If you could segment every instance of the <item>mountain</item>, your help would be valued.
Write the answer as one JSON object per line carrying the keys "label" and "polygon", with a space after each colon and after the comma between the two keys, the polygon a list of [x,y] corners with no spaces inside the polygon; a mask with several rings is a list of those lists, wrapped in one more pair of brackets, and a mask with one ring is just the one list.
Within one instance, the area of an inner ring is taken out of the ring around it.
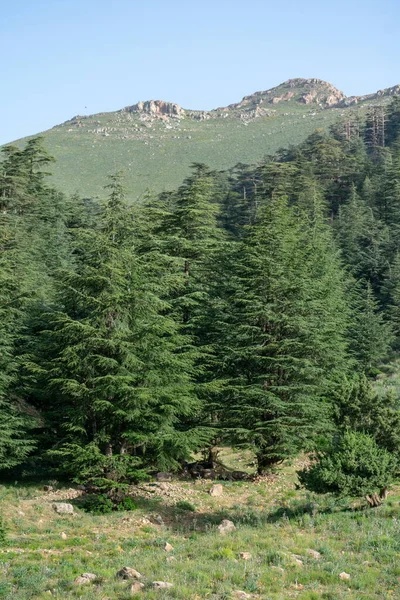
{"label": "mountain", "polygon": [[42,133],[46,140],[46,146],[57,160],[54,169],[53,181],[63,191],[72,193],[76,191],[85,196],[102,196],[106,175],[122,168],[126,173],[126,183],[130,193],[137,198],[148,188],[158,192],[175,188],[187,174],[191,162],[204,162],[212,168],[227,169],[238,163],[255,163],[280,148],[299,143],[315,129],[328,127],[340,117],[355,111],[363,113],[368,106],[388,103],[391,96],[400,94],[399,85],[369,95],[348,97],[329,83],[315,78],[305,79],[298,78],[289,80],[276,87],[244,97],[240,102],[209,111],[187,110],[174,103],[160,100],[151,100],[128,106],[118,111],[75,117]]}

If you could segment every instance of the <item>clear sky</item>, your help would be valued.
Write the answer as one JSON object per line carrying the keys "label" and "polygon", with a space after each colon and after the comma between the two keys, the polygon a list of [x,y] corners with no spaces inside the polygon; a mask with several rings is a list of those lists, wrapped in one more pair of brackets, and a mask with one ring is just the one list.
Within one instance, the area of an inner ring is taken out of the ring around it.
{"label": "clear sky", "polygon": [[37,133],[76,115],[115,110],[145,99],[160,99],[176,102],[185,108],[206,110],[238,101],[245,95],[275,86],[291,77],[316,77],[328,81],[349,95],[364,94],[400,83],[400,0],[0,0],[0,49],[2,57],[0,107],[1,121],[0,144],[31,134]]}

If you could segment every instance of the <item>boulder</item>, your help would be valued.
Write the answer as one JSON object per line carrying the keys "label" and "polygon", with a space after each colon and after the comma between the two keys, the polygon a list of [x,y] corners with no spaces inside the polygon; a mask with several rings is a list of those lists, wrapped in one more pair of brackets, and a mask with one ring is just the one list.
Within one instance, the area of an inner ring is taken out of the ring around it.
{"label": "boulder", "polygon": [[129,591],[131,595],[134,595],[141,591],[144,587],[144,584],[138,581],[136,581],[130,585],[128,589],[128,593]]}
{"label": "boulder", "polygon": [[345,572],[341,572],[339,575],[339,578],[343,580],[349,580],[351,578],[350,574],[349,574]]}
{"label": "boulder", "polygon": [[122,579],[126,580],[129,579],[140,579],[142,576],[139,572],[134,569],[130,567],[124,567],[116,573],[116,577]]}
{"label": "boulder", "polygon": [[224,519],[218,527],[219,532],[223,535],[229,533],[230,533],[236,530],[236,527],[233,522],[227,519]]}
{"label": "boulder", "polygon": [[220,484],[214,484],[211,488],[209,492],[210,495],[214,497],[218,497],[223,495],[223,486]]}
{"label": "boulder", "polygon": [[321,554],[317,551],[312,549],[308,549],[306,550],[307,554],[308,554],[315,559],[318,560],[321,558]]}
{"label": "boulder", "polygon": [[164,546],[164,550],[167,552],[169,552],[173,551],[174,548],[173,547],[170,543],[166,542]]}
{"label": "boulder", "polygon": [[83,573],[83,574],[79,576],[74,580],[73,584],[78,585],[85,585],[90,583],[96,580],[97,578],[98,577],[94,574],[90,573]]}
{"label": "boulder", "polygon": [[153,581],[152,584],[154,589],[169,589],[173,587],[173,584],[169,582],[161,581]]}
{"label": "boulder", "polygon": [[53,503],[53,508],[56,512],[58,514],[65,515],[69,515],[74,514],[74,508],[72,504],[66,503],[55,503],[54,505]]}

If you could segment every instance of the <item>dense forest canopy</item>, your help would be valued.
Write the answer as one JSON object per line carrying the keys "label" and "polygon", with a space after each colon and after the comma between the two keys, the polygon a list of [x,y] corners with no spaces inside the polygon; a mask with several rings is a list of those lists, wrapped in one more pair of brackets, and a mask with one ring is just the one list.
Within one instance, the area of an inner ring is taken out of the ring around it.
{"label": "dense forest canopy", "polygon": [[[7,145],[0,167],[0,449],[2,470],[18,469],[21,474],[53,473],[80,481],[137,481],[156,469],[179,469],[192,453],[222,442],[252,449],[260,472],[299,452],[322,449],[334,435],[342,449],[363,447],[391,472],[397,470],[400,433],[399,398],[376,394],[370,385],[385,360],[397,354],[400,341],[400,101],[396,97],[387,109],[370,107],[365,123],[353,117],[334,125],[328,133],[317,130],[301,145],[283,150],[254,166],[241,164],[221,173],[197,163],[179,189],[156,196],[149,194],[140,205],[132,205],[124,192],[123,173],[112,174],[105,183],[105,198],[100,202],[63,194],[45,183],[52,160],[39,137],[31,139],[23,149]],[[383,487],[387,478],[380,473],[374,478]]]}

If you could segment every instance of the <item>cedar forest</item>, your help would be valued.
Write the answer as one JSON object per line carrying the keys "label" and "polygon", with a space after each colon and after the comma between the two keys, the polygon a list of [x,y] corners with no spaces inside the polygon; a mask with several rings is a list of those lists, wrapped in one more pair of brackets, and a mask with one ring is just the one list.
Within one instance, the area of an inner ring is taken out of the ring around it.
{"label": "cedar forest", "polygon": [[385,363],[397,355],[400,344],[400,100],[396,98],[384,109],[371,107],[364,122],[355,117],[332,126],[328,133],[317,130],[300,145],[280,151],[256,166],[238,164],[229,171],[211,171],[205,164],[194,164],[190,175],[176,191],[147,195],[141,203],[132,204],[125,195],[123,173],[117,172],[107,177],[103,202],[63,194],[45,182],[52,160],[39,137],[29,139],[24,148],[4,146],[0,175],[0,449],[2,475],[21,478],[54,476],[79,483],[91,482],[101,489],[144,480],[157,471],[179,471],[196,452],[211,452],[215,444],[251,449],[259,474],[302,452],[314,453],[313,465],[299,473],[301,483],[310,490],[367,497],[371,506],[379,504],[400,472],[400,406],[396,394],[377,392],[372,383]]}

